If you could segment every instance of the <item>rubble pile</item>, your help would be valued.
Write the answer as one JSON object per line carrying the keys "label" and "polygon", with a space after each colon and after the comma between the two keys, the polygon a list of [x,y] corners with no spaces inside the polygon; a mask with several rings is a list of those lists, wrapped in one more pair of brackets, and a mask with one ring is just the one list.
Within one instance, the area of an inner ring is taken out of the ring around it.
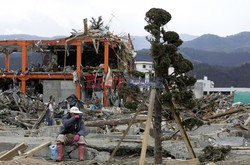
{"label": "rubble pile", "polygon": [[201,151],[205,152],[203,154],[199,156],[200,163],[201,162],[212,162],[210,161],[215,162],[225,160],[226,155],[231,149],[231,147],[230,146],[216,147],[211,146],[207,146]]}
{"label": "rubble pile", "polygon": [[37,99],[29,97],[21,92],[19,91],[12,90],[8,90],[1,93],[0,94],[0,121],[1,125],[6,125],[24,128],[24,129],[28,129],[31,128],[36,121],[39,116],[39,115],[45,108],[46,107],[44,103]]}
{"label": "rubble pile", "polygon": [[202,98],[197,100],[197,102],[195,110],[196,115],[201,118],[204,116],[208,116],[216,113],[223,112],[224,112],[232,106],[232,95],[220,95],[215,93],[210,95],[205,96]]}
{"label": "rubble pile", "polygon": [[248,118],[249,114],[249,111],[248,113],[250,107],[247,105],[243,105],[240,103],[233,103],[233,96],[231,95],[222,95],[214,93],[210,95],[206,96],[201,99],[197,100],[197,103],[196,108],[192,109],[196,117],[200,119],[209,123],[222,123],[230,123],[241,124],[245,123]]}
{"label": "rubble pile", "polygon": [[[61,121],[62,116],[67,113],[69,108],[73,106],[78,106],[83,113],[83,117],[84,121],[108,120],[117,119],[128,119],[132,117],[134,113],[134,110],[130,110],[126,108],[122,107],[114,107],[107,109],[106,108],[94,109],[89,108],[91,104],[85,104],[81,101],[77,99],[75,95],[72,95],[65,99],[67,100],[56,105],[52,100],[47,104],[44,103],[37,98],[33,98],[27,95],[26,95],[19,91],[14,89],[12,90],[7,90],[0,93],[0,128],[3,129],[7,126],[10,127],[16,127],[26,129],[32,129],[37,120],[42,117],[41,121],[44,125],[48,125],[47,118],[46,116],[48,115],[53,118],[53,120],[57,121]],[[48,104],[52,104],[51,108]]]}

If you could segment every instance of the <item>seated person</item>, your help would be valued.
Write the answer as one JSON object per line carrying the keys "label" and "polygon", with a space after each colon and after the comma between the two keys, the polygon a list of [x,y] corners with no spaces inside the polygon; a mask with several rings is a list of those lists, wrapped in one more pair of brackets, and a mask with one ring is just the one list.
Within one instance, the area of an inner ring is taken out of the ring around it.
{"label": "seated person", "polygon": [[61,161],[63,157],[63,153],[64,145],[71,145],[74,143],[78,143],[78,158],[80,161],[84,160],[85,156],[85,148],[86,142],[84,138],[84,137],[86,134],[85,127],[82,118],[82,112],[75,106],[70,109],[69,113],[65,114],[62,119],[63,127],[60,132],[60,133],[57,138],[57,161]]}

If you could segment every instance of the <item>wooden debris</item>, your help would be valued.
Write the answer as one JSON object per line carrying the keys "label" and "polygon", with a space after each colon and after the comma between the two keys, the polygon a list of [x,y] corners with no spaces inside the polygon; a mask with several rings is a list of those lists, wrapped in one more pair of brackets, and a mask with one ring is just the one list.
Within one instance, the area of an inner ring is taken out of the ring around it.
{"label": "wooden debris", "polygon": [[230,114],[236,113],[242,111],[246,111],[246,109],[242,107],[237,107],[239,108],[234,109],[236,108],[230,108],[232,109],[225,111],[227,112],[221,113],[220,113],[206,117],[204,118],[207,119],[212,119],[216,118]]}
{"label": "wooden debris", "polygon": [[38,152],[44,148],[50,145],[51,143],[51,141],[49,141],[47,142],[42,144],[34,148],[29,151],[24,153],[22,157],[27,158],[27,157],[31,157]]}
{"label": "wooden debris", "polygon": [[182,137],[185,143],[190,156],[192,157],[190,158],[196,158],[196,155],[194,151],[188,136],[182,124],[181,125],[181,120],[179,115],[176,112],[174,106],[171,108],[170,109],[177,125],[180,131]]}
{"label": "wooden debris", "polygon": [[43,120],[46,114],[49,109],[48,106],[47,106],[39,117],[36,123],[33,125],[32,129],[36,129],[40,124]]}
{"label": "wooden debris", "polygon": [[[137,143],[142,143],[142,141],[141,140],[129,139],[123,139],[122,142],[126,142]],[[109,140],[112,142],[116,142],[122,140],[120,139],[113,139],[113,138]]]}
{"label": "wooden debris", "polygon": [[85,36],[88,32],[88,25],[87,21],[88,22],[86,17],[83,21],[84,27],[83,32],[84,30],[84,34]]}
{"label": "wooden debris", "polygon": [[124,139],[126,135],[127,135],[130,128],[136,119],[141,110],[141,107],[139,107],[136,112],[133,118],[131,119],[127,128],[123,134],[123,135],[120,140],[116,147],[113,151],[107,163],[108,164],[109,164],[117,151],[120,146],[120,145]]}
{"label": "wooden debris", "polygon": [[1,93],[0,94],[0,121],[1,125],[7,125],[12,127],[14,126],[20,128],[29,129],[33,127],[34,121],[30,121],[28,120],[31,116],[34,118],[38,118],[38,114],[43,110],[44,110],[45,104],[41,101],[37,99],[29,97],[26,95],[18,91],[12,90],[8,90]]}
{"label": "wooden debris", "polygon": [[166,165],[200,165],[200,163],[198,159],[191,159],[189,160],[173,160],[172,162],[172,160],[166,163]]}
{"label": "wooden debris", "polygon": [[244,126],[247,126],[250,121],[250,113],[248,114],[249,116],[244,123]]}
{"label": "wooden debris", "polygon": [[173,134],[170,136],[162,136],[161,140],[164,141],[171,140],[176,134],[177,136],[177,132],[178,134],[180,130],[177,131]]}
{"label": "wooden debris", "polygon": [[9,151],[6,150],[1,152],[0,151],[0,156],[6,153],[7,152]]}
{"label": "wooden debris", "polygon": [[152,89],[151,91],[149,103],[149,108],[147,116],[146,129],[145,127],[143,142],[142,147],[141,154],[139,162],[139,165],[144,165],[146,154],[147,147],[148,143],[149,132],[151,123],[152,121],[152,117],[154,106],[156,91],[156,89]]}
{"label": "wooden debris", "polygon": [[[116,125],[128,124],[131,120],[133,118],[127,118],[123,119],[119,119],[105,120],[90,121],[86,121],[84,124],[86,125],[84,126],[93,127],[97,127],[107,125],[115,126]],[[145,118],[139,118],[135,120],[134,119],[133,123],[136,123],[145,121]]]}
{"label": "wooden debris", "polygon": [[241,147],[231,147],[232,150],[250,150],[250,147],[248,146],[245,146]]}
{"label": "wooden debris", "polygon": [[249,130],[250,129],[245,126],[239,123],[238,123],[233,126],[235,126],[240,128],[241,129],[249,131]]}
{"label": "wooden debris", "polygon": [[22,143],[18,145],[4,154],[0,156],[0,161],[5,161],[10,160],[14,157],[18,155],[19,151],[24,151],[27,147],[28,146],[24,143]]}

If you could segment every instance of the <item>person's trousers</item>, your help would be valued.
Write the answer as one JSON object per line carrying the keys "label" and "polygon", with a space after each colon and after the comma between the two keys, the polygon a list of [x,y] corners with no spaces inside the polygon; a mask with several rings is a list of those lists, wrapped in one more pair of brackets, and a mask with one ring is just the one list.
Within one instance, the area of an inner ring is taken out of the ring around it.
{"label": "person's trousers", "polygon": [[[74,139],[74,134],[59,134],[57,138],[57,143],[63,143],[65,145],[71,145],[75,143],[75,142]],[[79,139],[76,143],[81,144],[86,144],[86,141],[83,136],[79,136],[81,137]]]}

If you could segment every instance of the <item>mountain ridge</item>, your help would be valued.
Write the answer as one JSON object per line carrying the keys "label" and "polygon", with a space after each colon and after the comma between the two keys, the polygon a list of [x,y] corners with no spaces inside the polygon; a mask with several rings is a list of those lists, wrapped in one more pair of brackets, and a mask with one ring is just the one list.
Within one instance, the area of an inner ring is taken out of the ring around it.
{"label": "mountain ridge", "polygon": [[[133,37],[132,35],[132,41],[134,45],[135,49],[135,50],[148,49],[150,48],[150,43],[146,40],[146,36],[138,36],[134,35]],[[187,34],[183,33],[185,34],[180,34],[180,38],[185,42],[185,41],[189,41],[194,39],[198,37],[198,36]]]}
{"label": "mountain ridge", "polygon": [[[34,35],[24,34],[8,34],[6,35],[0,35],[0,40],[50,40],[54,39],[68,37],[66,36],[60,36],[46,37]],[[146,40],[146,36],[140,36],[132,35],[132,41],[134,45],[136,51],[137,50],[146,49],[150,48],[150,43]],[[199,36],[196,36],[188,34],[180,34],[180,38],[184,41],[189,41],[198,37]]]}
{"label": "mountain ridge", "polygon": [[45,37],[35,35],[23,34],[6,34],[8,35],[3,34],[5,35],[0,35],[0,40],[50,40],[60,38],[67,37],[65,36],[61,36]]}
{"label": "mountain ridge", "polygon": [[246,31],[245,32],[241,32],[236,34],[227,36],[225,37],[221,37],[217,35],[211,34],[205,34],[201,36],[190,41],[187,41],[182,44],[181,47],[186,47],[190,48],[203,50],[207,51],[220,52],[229,52],[227,53],[234,52],[250,52],[250,32]]}

